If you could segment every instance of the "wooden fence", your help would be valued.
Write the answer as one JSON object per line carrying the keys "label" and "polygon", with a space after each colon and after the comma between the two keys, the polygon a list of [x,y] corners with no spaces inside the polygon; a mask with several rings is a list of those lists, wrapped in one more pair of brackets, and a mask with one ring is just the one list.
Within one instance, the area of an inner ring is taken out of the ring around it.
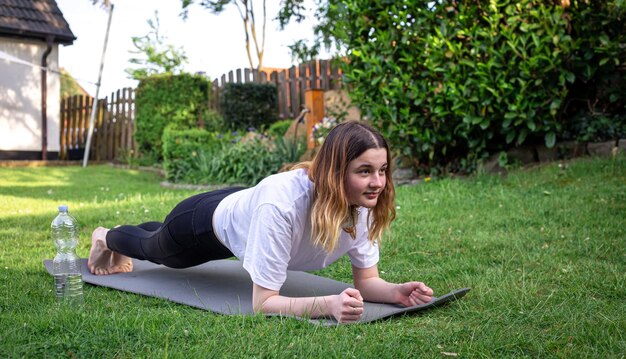
{"label": "wooden fence", "polygon": [[[111,161],[134,153],[136,147],[133,134],[135,126],[134,117],[134,90],[130,88],[125,88],[116,91],[109,97],[98,101],[97,106],[89,159],[97,161]],[[61,103],[60,130],[60,145],[59,160],[81,160],[86,145],[93,102],[93,98],[87,95],[76,95],[62,99]]]}
{"label": "wooden fence", "polygon": [[[268,73],[243,69],[232,71],[213,81],[210,107],[219,111],[220,94],[225,83],[274,83],[277,88],[279,118],[294,118],[299,115],[305,101],[304,96],[307,89],[331,90],[340,88],[342,84],[340,67],[330,60],[315,60],[286,69],[275,70]],[[98,101],[89,159],[96,161],[110,161],[136,154],[136,144],[134,140],[135,116],[134,88],[124,88],[112,93],[110,97]],[[61,104],[60,152],[59,160],[82,160],[88,133],[90,116],[94,98],[87,95],[77,95],[62,99]]]}
{"label": "wooden fence", "polygon": [[219,111],[220,96],[222,89],[226,83],[271,83],[276,85],[278,98],[278,110],[279,118],[294,118],[299,114],[305,101],[304,96],[305,90],[310,89],[332,90],[342,88],[342,74],[338,64],[331,60],[314,60],[288,69],[274,70],[268,73],[264,71],[254,71],[250,69],[239,69],[223,75],[212,82],[211,108]]}

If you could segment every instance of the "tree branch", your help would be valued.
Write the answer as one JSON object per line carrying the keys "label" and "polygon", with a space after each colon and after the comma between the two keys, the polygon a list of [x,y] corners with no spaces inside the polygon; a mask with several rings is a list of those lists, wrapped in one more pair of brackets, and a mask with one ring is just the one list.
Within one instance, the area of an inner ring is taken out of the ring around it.
{"label": "tree branch", "polygon": [[244,23],[245,41],[246,50],[251,70],[252,69],[254,69],[254,66],[251,54],[250,47],[250,38],[248,26],[249,26],[249,13],[247,9],[248,7],[249,0],[241,0],[241,1],[244,6],[246,10],[245,13],[245,17],[237,2],[235,2],[239,11],[242,16],[243,22]]}
{"label": "tree branch", "polygon": [[258,66],[258,70],[261,71],[263,66],[262,65],[263,61],[264,47],[265,38],[266,18],[266,2],[267,1],[263,0],[263,26],[262,30],[263,42],[262,46],[260,48],[257,38],[256,27],[256,23],[254,13],[254,9],[252,4],[250,0],[250,6],[248,10],[250,14],[252,20],[251,27],[252,38],[254,42],[257,57],[259,62]]}

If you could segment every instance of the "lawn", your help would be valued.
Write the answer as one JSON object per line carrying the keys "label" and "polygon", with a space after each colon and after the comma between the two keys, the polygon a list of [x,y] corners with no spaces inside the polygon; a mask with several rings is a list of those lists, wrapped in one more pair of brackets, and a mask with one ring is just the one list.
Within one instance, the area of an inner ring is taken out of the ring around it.
{"label": "lawn", "polygon": [[[86,285],[84,309],[73,312],[55,304],[52,278],[45,273],[41,260],[55,255],[48,231],[58,204],[66,203],[82,225],[79,256],[87,257],[91,230],[95,227],[162,219],[178,201],[196,192],[162,188],[155,174],[106,166],[72,167],[0,168],[0,357],[62,357],[91,358],[169,357],[180,358],[211,357],[435,357],[573,357],[624,358],[626,346],[626,156],[609,159],[585,159],[514,171],[505,177],[482,174],[468,179],[442,179],[410,186],[400,186],[397,191],[397,219],[383,247],[379,269],[388,281],[422,280],[441,295],[455,288],[472,287],[472,291],[459,302],[427,312],[367,324],[321,327],[289,318],[219,315],[157,299]],[[345,259],[316,274],[350,282],[350,263]]]}

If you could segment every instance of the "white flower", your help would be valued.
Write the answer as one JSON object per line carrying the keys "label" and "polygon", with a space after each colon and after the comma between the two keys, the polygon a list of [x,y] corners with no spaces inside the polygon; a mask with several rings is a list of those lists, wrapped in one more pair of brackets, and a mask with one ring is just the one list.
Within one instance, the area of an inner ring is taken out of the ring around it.
{"label": "white flower", "polygon": [[326,136],[339,122],[334,118],[324,117],[320,122],[315,124],[313,128],[312,138],[320,144],[323,142]]}

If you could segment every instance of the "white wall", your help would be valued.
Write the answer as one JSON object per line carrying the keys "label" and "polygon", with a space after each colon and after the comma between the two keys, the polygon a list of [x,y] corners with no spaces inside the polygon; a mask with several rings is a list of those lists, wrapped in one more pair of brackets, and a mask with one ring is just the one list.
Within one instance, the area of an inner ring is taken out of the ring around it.
{"label": "white wall", "polygon": [[[4,59],[0,59],[0,151],[41,151],[41,73],[40,68],[14,62]],[[50,153],[59,151],[60,85],[59,74],[48,72],[47,79],[47,128],[48,144],[47,149]],[[46,48],[46,42],[40,41],[6,38],[0,38],[0,50],[20,59],[37,65],[41,64],[42,56]],[[47,59],[49,68],[58,69],[58,45],[55,44]]]}

